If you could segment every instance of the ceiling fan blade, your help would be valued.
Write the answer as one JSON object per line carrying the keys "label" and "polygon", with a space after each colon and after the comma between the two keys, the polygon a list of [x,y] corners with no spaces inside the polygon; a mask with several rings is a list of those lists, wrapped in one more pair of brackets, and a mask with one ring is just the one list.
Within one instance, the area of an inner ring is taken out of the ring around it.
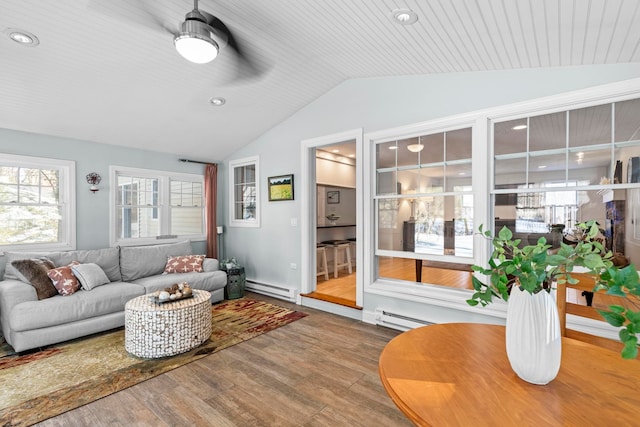
{"label": "ceiling fan blade", "polygon": [[177,25],[169,25],[155,13],[141,0],[127,0],[113,1],[89,0],[87,8],[117,20],[125,20],[138,26],[143,26],[148,29],[164,31],[175,36],[179,33]]}
{"label": "ceiling fan blade", "polygon": [[216,31],[225,35],[227,39],[227,46],[233,50],[242,67],[242,73],[244,78],[256,78],[265,72],[266,68],[258,64],[251,59],[250,55],[238,42],[229,28],[218,18],[204,11],[200,10],[198,11],[207,19],[207,23]]}

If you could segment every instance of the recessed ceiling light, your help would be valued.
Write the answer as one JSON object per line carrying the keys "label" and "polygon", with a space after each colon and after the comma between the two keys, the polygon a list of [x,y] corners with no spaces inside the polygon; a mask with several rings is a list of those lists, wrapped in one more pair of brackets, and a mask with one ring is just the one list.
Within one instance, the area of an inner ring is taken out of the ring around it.
{"label": "recessed ceiling light", "polygon": [[461,176],[465,175],[465,172],[460,172],[457,174]]}
{"label": "recessed ceiling light", "polygon": [[333,149],[332,152],[334,153],[338,153],[341,152],[337,149]]}
{"label": "recessed ceiling light", "polygon": [[388,148],[391,150],[397,150],[397,146],[389,146]]}
{"label": "recessed ceiling light", "polygon": [[539,164],[538,169],[544,169],[548,167],[545,165],[540,165]]}
{"label": "recessed ceiling light", "polygon": [[213,97],[209,99],[210,104],[214,105],[215,106],[221,106],[225,104],[226,102],[227,101],[223,98],[221,97]]}
{"label": "recessed ceiling light", "polygon": [[354,158],[355,158],[355,154],[351,154],[347,157]]}
{"label": "recessed ceiling light", "polygon": [[511,128],[514,130],[522,130],[527,128],[527,125],[518,125]]}
{"label": "recessed ceiling light", "polygon": [[24,46],[34,47],[39,45],[39,39],[33,34],[27,31],[13,28],[9,28],[4,31],[10,38],[12,40]]}
{"label": "recessed ceiling light", "polygon": [[417,14],[413,11],[409,9],[397,9],[392,11],[392,15],[394,22],[403,25],[411,25],[417,22],[418,18]]}

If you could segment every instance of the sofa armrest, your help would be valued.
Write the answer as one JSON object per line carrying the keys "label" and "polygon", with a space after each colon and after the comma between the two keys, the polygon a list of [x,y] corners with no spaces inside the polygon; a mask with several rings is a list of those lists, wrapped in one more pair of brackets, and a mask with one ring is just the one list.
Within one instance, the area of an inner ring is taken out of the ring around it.
{"label": "sofa armrest", "polygon": [[205,258],[203,262],[203,271],[206,272],[216,271],[220,269],[219,266],[219,262],[217,259],[211,258]]}
{"label": "sofa armrest", "polygon": [[3,332],[5,339],[8,334],[8,329],[9,325],[8,318],[12,308],[18,304],[25,302],[38,300],[35,288],[31,285],[15,279],[7,279],[0,282],[0,324],[2,324]]}

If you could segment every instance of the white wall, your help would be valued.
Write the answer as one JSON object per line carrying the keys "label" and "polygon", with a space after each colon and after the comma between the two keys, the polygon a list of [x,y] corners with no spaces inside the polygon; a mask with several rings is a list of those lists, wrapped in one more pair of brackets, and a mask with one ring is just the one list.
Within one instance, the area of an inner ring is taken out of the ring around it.
{"label": "white wall", "polygon": [[[296,226],[292,226],[291,218],[299,219],[301,208],[298,197],[292,202],[268,203],[266,195],[266,177],[289,173],[300,174],[300,141],[360,127],[369,132],[466,112],[565,92],[611,82],[640,77],[640,64],[619,64],[604,66],[554,68],[382,78],[373,78],[350,80],[344,82],[234,154],[229,160],[254,155],[260,156],[262,219],[262,226],[258,228],[225,228],[225,253],[240,258],[246,266],[247,277],[252,280],[300,289],[302,279],[298,270],[290,270],[290,263],[301,265],[301,230]],[[372,308],[365,295],[365,310]],[[372,185],[366,176],[364,185]]]}

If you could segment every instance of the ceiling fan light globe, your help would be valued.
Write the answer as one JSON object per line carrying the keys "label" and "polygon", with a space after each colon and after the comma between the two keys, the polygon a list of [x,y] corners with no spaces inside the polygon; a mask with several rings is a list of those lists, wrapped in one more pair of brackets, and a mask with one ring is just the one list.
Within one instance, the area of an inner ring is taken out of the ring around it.
{"label": "ceiling fan light globe", "polygon": [[213,40],[200,34],[186,33],[180,33],[174,40],[174,44],[179,54],[191,62],[201,64],[210,62],[217,57],[219,49],[217,43]]}
{"label": "ceiling fan light globe", "polygon": [[415,153],[422,151],[424,147],[424,145],[420,144],[412,144],[407,146],[407,149],[412,152]]}

